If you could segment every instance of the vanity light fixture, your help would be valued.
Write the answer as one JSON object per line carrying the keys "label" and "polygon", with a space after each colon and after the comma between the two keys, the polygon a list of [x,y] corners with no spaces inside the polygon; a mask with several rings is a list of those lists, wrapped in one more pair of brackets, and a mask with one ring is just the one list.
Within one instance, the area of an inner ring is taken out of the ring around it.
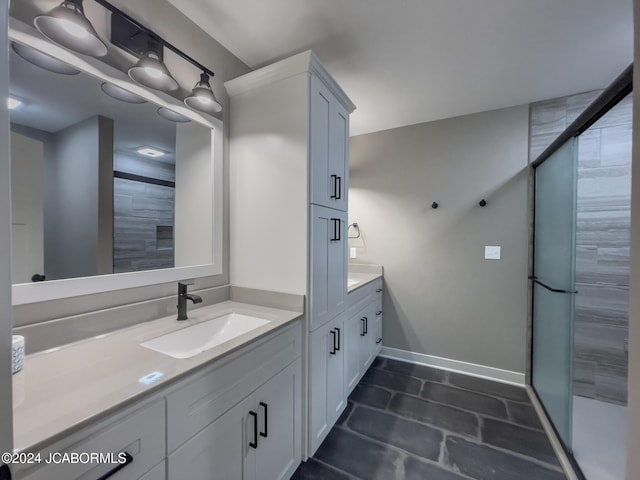
{"label": "vanity light fixture", "polygon": [[117,100],[133,104],[142,104],[147,103],[147,100],[123,88],[108,82],[103,82],[101,85],[101,90],[107,95]]}
{"label": "vanity light fixture", "polygon": [[21,100],[15,97],[9,96],[7,99],[7,107],[9,110],[13,110],[18,108],[24,104],[25,103]]}
{"label": "vanity light fixture", "polygon": [[35,16],[34,23],[37,29],[44,35],[53,41],[67,48],[80,53],[97,57],[101,57],[107,54],[107,48],[84,13],[83,0],[66,0],[46,14]]}
{"label": "vanity light fixture", "polygon": [[12,42],[12,48],[17,55],[32,64],[51,72],[67,75],[75,75],[81,72],[62,61],[55,58],[32,47],[14,42]]}
{"label": "vanity light fixture", "polygon": [[184,103],[188,106],[196,110],[202,111],[206,113],[217,113],[222,110],[222,106],[215,97],[211,88],[209,81],[209,77],[206,73],[202,73],[199,80],[193,89],[191,95],[184,99]]}
{"label": "vanity light fixture", "polygon": [[128,71],[129,76],[135,81],[143,85],[157,90],[166,91],[173,91],[179,88],[177,81],[173,78],[166,66],[161,59],[159,51],[162,47],[159,43],[158,45],[150,45],[149,48],[135,66],[131,67]]}
{"label": "vanity light fixture", "polygon": [[186,123],[191,122],[191,119],[166,107],[160,107],[157,111],[158,115],[167,120],[177,123]]}
{"label": "vanity light fixture", "polygon": [[165,155],[167,153],[153,147],[148,146],[144,146],[136,149],[137,153],[138,153],[145,156],[153,158],[157,158]]}

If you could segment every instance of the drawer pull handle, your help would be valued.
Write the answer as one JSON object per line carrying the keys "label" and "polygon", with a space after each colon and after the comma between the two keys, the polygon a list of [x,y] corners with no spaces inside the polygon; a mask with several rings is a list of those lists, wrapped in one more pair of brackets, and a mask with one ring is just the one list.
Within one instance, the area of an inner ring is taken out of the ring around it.
{"label": "drawer pull handle", "polygon": [[118,465],[97,479],[98,480],[106,480],[111,477],[131,463],[133,462],[134,458],[129,453],[125,452],[124,451],[125,461],[125,462]]}
{"label": "drawer pull handle", "polygon": [[379,338],[376,340],[376,344],[380,344],[382,342],[382,338]]}
{"label": "drawer pull handle", "polygon": [[368,332],[368,317],[365,316],[364,318],[365,322],[364,327],[365,328],[364,332],[365,336]]}
{"label": "drawer pull handle", "polygon": [[331,330],[330,333],[332,337],[330,355],[335,355],[337,350],[336,349],[336,332],[333,330]]}
{"label": "drawer pull handle", "polygon": [[364,337],[366,333],[365,326],[365,317],[362,317],[361,320],[361,333],[360,335]]}
{"label": "drawer pull handle", "polygon": [[335,328],[335,330],[337,333],[337,346],[334,347],[335,351],[340,351],[341,337],[341,333],[340,328]]}
{"label": "drawer pull handle", "polygon": [[261,437],[267,438],[268,436],[268,406],[265,402],[260,402],[259,405],[264,408],[264,431],[259,433]]}
{"label": "drawer pull handle", "polygon": [[376,316],[380,316],[382,314],[382,310],[380,310],[376,312]]}
{"label": "drawer pull handle", "polygon": [[253,427],[254,433],[254,437],[255,441],[253,442],[249,442],[249,446],[252,448],[257,449],[258,443],[258,416],[256,412],[250,411],[249,414],[253,417],[254,429]]}

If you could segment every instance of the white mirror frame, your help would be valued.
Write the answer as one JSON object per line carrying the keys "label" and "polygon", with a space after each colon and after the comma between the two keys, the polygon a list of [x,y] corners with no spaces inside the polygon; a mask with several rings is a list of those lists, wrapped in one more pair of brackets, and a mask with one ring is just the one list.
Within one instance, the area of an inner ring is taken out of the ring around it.
{"label": "white mirror frame", "polygon": [[167,107],[207,127],[212,129],[213,193],[212,246],[212,264],[103,275],[12,285],[12,302],[13,306],[51,300],[165,283],[222,274],[223,210],[223,126],[222,121],[211,116],[193,111],[172,97],[161,92],[152,92],[132,82],[126,74],[92,57],[81,57],[46,40],[34,28],[10,17],[9,32],[9,40],[33,47],[63,61],[92,76],[125,88],[155,104]]}

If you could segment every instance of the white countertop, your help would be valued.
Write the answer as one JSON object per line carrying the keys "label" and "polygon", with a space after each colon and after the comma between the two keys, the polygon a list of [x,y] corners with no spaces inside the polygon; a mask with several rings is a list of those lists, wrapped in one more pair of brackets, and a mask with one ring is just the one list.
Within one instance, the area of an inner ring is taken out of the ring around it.
{"label": "white countertop", "polygon": [[[190,320],[178,322],[174,315],[54,349],[26,356],[24,370],[13,376],[14,402],[14,450],[32,450],[63,436],[170,382],[196,368],[228,354],[300,317],[303,313],[235,302],[228,301],[188,311]],[[140,342],[231,312],[257,316],[271,321],[267,324],[190,358],[176,359],[141,346]],[[163,375],[151,385],[146,385],[138,380],[154,372],[159,372]]]}
{"label": "white countertop", "polygon": [[348,293],[351,293],[361,287],[377,279],[382,277],[382,273],[367,273],[355,272],[349,271],[348,276]]}

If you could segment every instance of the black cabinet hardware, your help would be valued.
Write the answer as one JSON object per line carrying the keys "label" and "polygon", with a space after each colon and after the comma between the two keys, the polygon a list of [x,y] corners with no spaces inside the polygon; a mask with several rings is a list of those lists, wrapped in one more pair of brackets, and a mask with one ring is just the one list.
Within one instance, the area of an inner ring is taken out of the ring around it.
{"label": "black cabinet hardware", "polygon": [[337,176],[337,180],[336,195],[335,199],[341,199],[342,181],[342,180],[341,176]]}
{"label": "black cabinet hardware", "polygon": [[41,282],[46,280],[46,276],[42,274],[35,274],[31,277],[31,281],[34,282]]}
{"label": "black cabinet hardware", "polygon": [[265,402],[260,402],[259,405],[264,408],[264,431],[259,433],[261,437],[267,438],[268,436],[268,406]]}
{"label": "black cabinet hardware", "polygon": [[249,446],[252,448],[257,449],[258,443],[258,416],[256,412],[250,411],[249,414],[253,417],[254,427],[254,442],[249,442]]}
{"label": "black cabinet hardware", "polygon": [[380,316],[382,314],[382,310],[380,310],[376,312],[376,316]]}
{"label": "black cabinet hardware", "polygon": [[376,340],[376,344],[378,344],[382,342],[382,338],[379,338]]}
{"label": "black cabinet hardware", "polygon": [[535,283],[541,286],[547,290],[553,292],[553,293],[570,294],[576,294],[579,292],[574,290],[570,291],[562,289],[557,289],[550,286],[538,280],[536,276],[530,276],[532,277],[527,277]]}
{"label": "black cabinet hardware", "polygon": [[331,349],[329,353],[332,355],[335,355],[337,350],[336,349],[336,334],[335,330],[331,330],[330,333],[332,337]]}
{"label": "black cabinet hardware", "polygon": [[364,320],[365,320],[364,325],[365,331],[364,329],[365,336],[368,332],[368,317],[366,316],[365,315]]}
{"label": "black cabinet hardware", "polygon": [[98,480],[106,480],[111,477],[131,463],[132,463],[134,458],[129,453],[125,452],[124,451],[125,458],[125,462],[118,465],[102,476],[97,479]]}
{"label": "black cabinet hardware", "polygon": [[382,292],[382,288],[378,288],[380,289],[376,289],[376,293],[381,293]]}
{"label": "black cabinet hardware", "polygon": [[12,480],[12,477],[11,472],[8,466],[4,464],[3,463],[0,467],[0,480]]}
{"label": "black cabinet hardware", "polygon": [[334,347],[336,351],[338,351],[340,350],[341,338],[341,333],[340,328],[335,328],[335,330],[337,333],[337,345],[338,346]]}
{"label": "black cabinet hardware", "polygon": [[333,173],[330,177],[332,181],[333,190],[333,194],[329,197],[332,199],[338,199],[338,193],[337,180],[338,176],[334,174]]}
{"label": "black cabinet hardware", "polygon": [[361,320],[361,336],[363,336],[363,338],[366,334],[366,326],[365,328],[366,317],[362,317]]}
{"label": "black cabinet hardware", "polygon": [[331,218],[332,227],[333,231],[333,235],[330,241],[341,241],[341,226],[342,222],[340,219],[336,218]]}

